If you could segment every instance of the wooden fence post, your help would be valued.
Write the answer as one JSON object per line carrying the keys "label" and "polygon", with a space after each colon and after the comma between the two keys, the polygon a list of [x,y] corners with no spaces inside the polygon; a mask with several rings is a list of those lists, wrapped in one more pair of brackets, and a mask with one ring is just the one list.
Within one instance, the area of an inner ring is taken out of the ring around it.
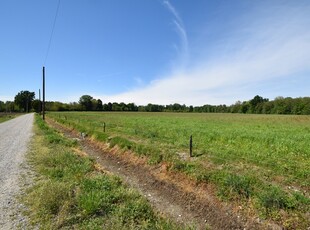
{"label": "wooden fence post", "polygon": [[192,134],[190,137],[190,145],[189,143],[190,147],[190,157],[193,157],[192,150]]}

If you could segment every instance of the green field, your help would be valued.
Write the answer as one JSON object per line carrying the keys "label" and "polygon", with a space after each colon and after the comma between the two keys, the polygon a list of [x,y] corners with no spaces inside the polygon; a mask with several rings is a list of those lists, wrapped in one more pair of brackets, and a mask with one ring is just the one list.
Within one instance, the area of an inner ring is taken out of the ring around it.
{"label": "green field", "polygon": [[[170,170],[180,171],[200,182],[210,183],[216,185],[218,196],[225,201],[244,203],[251,202],[255,209],[262,217],[271,219],[289,228],[302,227],[309,225],[308,214],[309,216],[310,170],[310,116],[217,114],[175,113],[124,113],[67,112],[65,113],[49,113],[47,116],[96,138],[101,141],[109,142],[111,146],[117,145],[124,149],[128,149],[141,156],[147,156],[150,164],[157,164],[165,162],[172,166]],[[189,158],[189,137],[193,135],[193,151],[194,157]],[[103,130],[104,122],[106,127],[105,134]]]}

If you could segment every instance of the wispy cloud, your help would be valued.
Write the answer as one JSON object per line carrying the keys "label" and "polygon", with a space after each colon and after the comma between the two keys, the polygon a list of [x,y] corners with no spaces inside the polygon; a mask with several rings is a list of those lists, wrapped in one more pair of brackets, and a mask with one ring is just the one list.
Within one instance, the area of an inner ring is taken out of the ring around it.
{"label": "wispy cloud", "polygon": [[[180,37],[181,47],[178,51],[179,51],[180,59],[179,68],[181,67],[184,68],[188,60],[188,54],[189,56],[188,47],[188,38],[185,26],[184,25],[183,21],[178,12],[172,4],[168,1],[163,1],[163,5],[170,11],[174,18],[173,21],[176,31]],[[176,49],[178,49],[178,46],[176,46]]]}
{"label": "wispy cloud", "polygon": [[[308,15],[310,11],[310,4],[296,6],[284,5],[271,7],[266,11],[260,11],[253,15],[247,15],[242,18],[246,23],[241,24],[237,20],[232,29],[234,32],[230,38],[223,38],[228,42],[239,40],[237,44],[232,44],[234,49],[228,50],[223,49],[213,58],[208,57],[197,61],[195,65],[190,67],[183,71],[173,71],[165,76],[160,76],[159,80],[154,80],[144,88],[136,89],[118,95],[101,97],[104,101],[133,102],[139,104],[156,103],[160,104],[179,103],[198,105],[209,104],[234,103],[236,100],[249,99],[261,92],[269,92],[276,88],[274,84],[280,85],[282,79],[294,78],[303,81],[302,76],[306,73],[310,73],[310,29],[310,19]],[[174,16],[176,25],[185,44],[187,45],[187,35],[180,17],[175,8],[166,0],[164,4]],[[258,84],[263,84],[265,88],[255,92]],[[279,96],[279,92],[273,92],[275,96]]]}

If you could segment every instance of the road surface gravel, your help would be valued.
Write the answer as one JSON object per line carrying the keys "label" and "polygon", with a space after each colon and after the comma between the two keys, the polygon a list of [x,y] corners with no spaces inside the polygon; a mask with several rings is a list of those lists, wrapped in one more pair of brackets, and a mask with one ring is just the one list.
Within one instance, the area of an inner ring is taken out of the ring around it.
{"label": "road surface gravel", "polygon": [[29,142],[33,133],[32,129],[34,118],[34,114],[26,114],[0,124],[0,229],[10,229],[23,228],[25,220],[21,213],[23,205],[18,202],[16,198],[22,191],[22,187],[28,182],[24,175],[27,175],[29,169],[27,165],[25,156],[27,151]]}

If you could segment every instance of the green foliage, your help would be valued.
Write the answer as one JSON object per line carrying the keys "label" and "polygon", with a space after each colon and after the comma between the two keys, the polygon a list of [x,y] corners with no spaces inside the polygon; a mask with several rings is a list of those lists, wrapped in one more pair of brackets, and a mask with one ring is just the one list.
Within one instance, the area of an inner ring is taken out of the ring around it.
{"label": "green foliage", "polygon": [[32,101],[33,101],[35,97],[35,93],[34,92],[24,91],[20,91],[15,97],[15,98],[14,102],[21,108],[23,112],[29,112],[32,108]]}
{"label": "green foliage", "polygon": [[52,182],[48,180],[44,181],[40,181],[33,190],[28,196],[32,199],[37,199],[36,202],[38,214],[39,215],[43,217],[49,217],[53,215],[57,215],[61,210],[65,202],[71,199],[69,191],[70,191],[70,188],[71,184],[69,183],[54,181]]}
{"label": "green foliage", "polygon": [[108,139],[108,135],[107,134],[102,132],[103,131],[99,132],[101,131],[93,131],[93,134],[92,134],[94,138],[100,141],[104,141],[103,142],[107,140]]}
{"label": "green foliage", "polygon": [[[55,101],[46,102],[46,110],[51,111],[110,111],[155,112],[185,112],[208,113],[223,113],[266,114],[285,114],[308,115],[310,114],[310,97],[297,98],[283,97],[278,97],[273,100],[269,101],[269,99],[256,95],[254,98],[247,101],[238,101],[234,104],[229,106],[225,105],[213,105],[207,104],[200,106],[189,106],[176,103],[168,105],[148,104],[144,106],[138,106],[133,103],[124,104],[123,102],[119,103],[112,103],[102,104],[101,99],[95,99],[89,95],[82,95],[78,103],[74,102],[69,104]],[[36,110],[39,105],[33,105]],[[0,112],[1,110],[1,102],[0,104]]]}
{"label": "green foliage", "polygon": [[129,150],[133,148],[134,144],[133,142],[127,139],[122,137],[117,136],[112,138],[109,141],[111,147],[115,147],[113,146],[117,145],[123,149],[125,149]]}
{"label": "green foliage", "polygon": [[7,121],[11,119],[13,119],[19,115],[17,114],[12,114],[0,113],[0,123],[3,122]]}
{"label": "green foliage", "polygon": [[151,165],[158,164],[163,161],[164,157],[162,153],[158,152],[152,152],[154,153],[149,153],[150,157],[149,155],[149,159],[148,163]]}
{"label": "green foliage", "polygon": [[275,209],[295,209],[297,206],[297,202],[295,198],[294,197],[287,194],[278,187],[272,186],[271,186],[263,192],[259,197],[262,205],[264,207],[268,210]]}
{"label": "green foliage", "polygon": [[253,194],[256,183],[256,179],[253,177],[246,176],[244,175],[240,176],[240,175],[229,174],[224,178],[223,185],[221,190],[221,194],[231,198],[236,196],[237,198],[242,197],[240,198],[245,198],[247,199],[254,195]]}
{"label": "green foliage", "polygon": [[82,96],[81,96],[79,100],[79,104],[82,106],[83,110],[90,111],[92,110],[93,106],[93,97],[89,95],[84,95]]}
{"label": "green foliage", "polygon": [[95,177],[89,178],[84,179],[81,183],[81,188],[78,193],[76,198],[77,200],[78,209],[82,211],[83,215],[107,215],[111,213],[117,206],[117,204],[122,202],[124,190],[120,189],[121,183],[119,178],[113,177],[108,178],[108,177],[99,175]]}
{"label": "green foliage", "polygon": [[173,169],[177,170],[178,171],[185,172],[185,173],[190,175],[192,173],[196,170],[196,165],[192,163],[184,161],[176,161],[175,163],[174,161]]}

